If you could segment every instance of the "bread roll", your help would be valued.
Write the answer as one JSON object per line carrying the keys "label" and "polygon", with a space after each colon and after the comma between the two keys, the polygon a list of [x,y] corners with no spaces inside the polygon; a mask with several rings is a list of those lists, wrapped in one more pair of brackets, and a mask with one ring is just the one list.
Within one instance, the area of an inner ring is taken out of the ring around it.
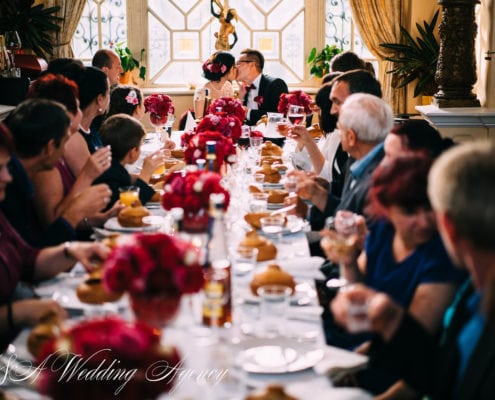
{"label": "bread roll", "polygon": [[117,218],[119,223],[122,227],[141,227],[146,225],[142,220],[143,217],[150,215],[149,211],[139,203],[136,203],[131,206],[127,206],[120,211]]}
{"label": "bread roll", "polygon": [[269,264],[266,269],[255,274],[250,284],[250,288],[253,294],[257,296],[257,291],[259,287],[269,285],[280,285],[289,287],[293,294],[295,289],[295,282],[293,277],[288,273],[282,270],[278,265],[274,264]]}
{"label": "bread roll", "polygon": [[266,183],[279,183],[281,178],[281,176],[278,170],[272,167],[268,162],[264,162],[262,165],[261,169],[257,170],[256,173],[261,173],[265,176],[264,181]]}
{"label": "bread roll", "polygon": [[285,198],[289,195],[288,191],[281,189],[273,189],[268,192],[268,203],[277,204],[283,203]]}
{"label": "bread roll", "polygon": [[285,393],[284,388],[280,385],[272,384],[268,386],[263,390],[258,390],[248,395],[245,400],[298,400],[298,399]]}
{"label": "bread roll", "polygon": [[257,262],[265,261],[275,259],[277,254],[277,249],[273,243],[267,239],[261,236],[255,231],[251,231],[246,234],[246,236],[240,243],[241,246],[256,247],[258,250]]}
{"label": "bread roll", "polygon": [[40,354],[42,349],[46,342],[60,335],[62,322],[58,316],[54,313],[50,313],[41,319],[40,323],[33,327],[28,337],[27,342],[27,349],[34,357],[38,357]]}
{"label": "bread roll", "polygon": [[245,221],[255,229],[261,229],[261,219],[270,215],[270,214],[271,213],[262,211],[260,212],[253,212],[249,213],[244,216]]}
{"label": "bread roll", "polygon": [[261,147],[261,156],[282,156],[283,151],[281,147],[268,140],[266,141],[265,141]]}
{"label": "bread roll", "polygon": [[81,302],[89,304],[102,304],[106,302],[113,302],[117,301],[122,297],[123,293],[116,293],[107,291],[103,284],[102,279],[102,269],[97,269],[99,270],[92,271],[91,274],[87,275],[85,279],[77,288],[76,292],[78,297]]}
{"label": "bread roll", "polygon": [[309,129],[308,127],[308,132],[310,136],[314,139],[318,139],[322,137],[323,136],[323,132],[320,127],[318,123],[314,123]]}
{"label": "bread roll", "polygon": [[184,159],[184,153],[185,153],[184,149],[180,148],[176,148],[178,149],[172,149],[171,151],[171,155],[173,158],[180,159]]}

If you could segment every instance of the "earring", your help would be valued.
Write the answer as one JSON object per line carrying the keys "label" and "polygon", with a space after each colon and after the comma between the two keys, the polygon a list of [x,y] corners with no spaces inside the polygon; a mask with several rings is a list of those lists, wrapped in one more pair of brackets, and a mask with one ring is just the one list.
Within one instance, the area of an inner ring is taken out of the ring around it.
{"label": "earring", "polygon": [[98,108],[98,110],[97,111],[101,114],[103,112],[102,108]]}

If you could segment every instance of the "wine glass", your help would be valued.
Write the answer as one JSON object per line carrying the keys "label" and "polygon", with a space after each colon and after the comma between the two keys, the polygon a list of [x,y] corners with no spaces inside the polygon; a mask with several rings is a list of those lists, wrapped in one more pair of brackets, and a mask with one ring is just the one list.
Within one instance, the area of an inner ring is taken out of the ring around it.
{"label": "wine glass", "polygon": [[17,31],[6,31],[5,34],[5,41],[7,49],[10,51],[11,57],[11,62],[12,68],[14,71],[15,65],[15,52],[21,49],[22,44],[21,40]]}
{"label": "wine glass", "polygon": [[326,223],[326,228],[332,231],[331,235],[323,237],[321,241],[321,246],[323,250],[337,254],[339,266],[339,279],[331,279],[327,284],[327,286],[334,289],[343,287],[350,283],[345,275],[346,262],[347,262],[356,244],[357,235],[356,215],[350,211],[339,211],[336,217],[327,218]]}
{"label": "wine glass", "polygon": [[289,105],[287,116],[292,125],[305,125],[306,115],[304,108],[304,106],[294,105]]}

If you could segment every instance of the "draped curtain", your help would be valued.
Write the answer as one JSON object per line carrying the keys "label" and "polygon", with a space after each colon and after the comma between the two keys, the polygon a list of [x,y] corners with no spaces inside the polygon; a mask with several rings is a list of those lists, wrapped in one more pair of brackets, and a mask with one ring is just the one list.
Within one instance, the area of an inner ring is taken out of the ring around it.
{"label": "draped curtain", "polygon": [[86,2],[86,0],[44,0],[45,7],[60,6],[61,8],[57,15],[64,20],[59,22],[60,24],[60,31],[54,34],[53,58],[71,58],[74,56],[71,45],[71,41],[78,25]]}
{"label": "draped curtain", "polygon": [[392,106],[393,111],[397,114],[406,112],[406,107],[405,88],[397,89],[392,87],[392,74],[386,73],[394,67],[393,63],[385,60],[385,57],[394,56],[392,51],[379,46],[380,43],[401,43],[401,38],[399,25],[403,23],[403,18],[406,14],[403,6],[404,0],[350,0],[350,4],[354,21],[366,46],[370,51],[379,61],[380,65],[378,78],[382,85],[383,95],[384,99]]}

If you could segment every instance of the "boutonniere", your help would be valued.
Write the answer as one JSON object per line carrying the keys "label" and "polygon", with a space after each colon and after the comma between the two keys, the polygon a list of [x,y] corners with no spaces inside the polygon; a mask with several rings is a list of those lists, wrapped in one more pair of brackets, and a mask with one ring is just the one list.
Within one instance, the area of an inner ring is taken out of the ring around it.
{"label": "boutonniere", "polygon": [[258,107],[261,107],[264,101],[264,97],[262,96],[256,96],[254,99],[254,100],[258,105]]}

